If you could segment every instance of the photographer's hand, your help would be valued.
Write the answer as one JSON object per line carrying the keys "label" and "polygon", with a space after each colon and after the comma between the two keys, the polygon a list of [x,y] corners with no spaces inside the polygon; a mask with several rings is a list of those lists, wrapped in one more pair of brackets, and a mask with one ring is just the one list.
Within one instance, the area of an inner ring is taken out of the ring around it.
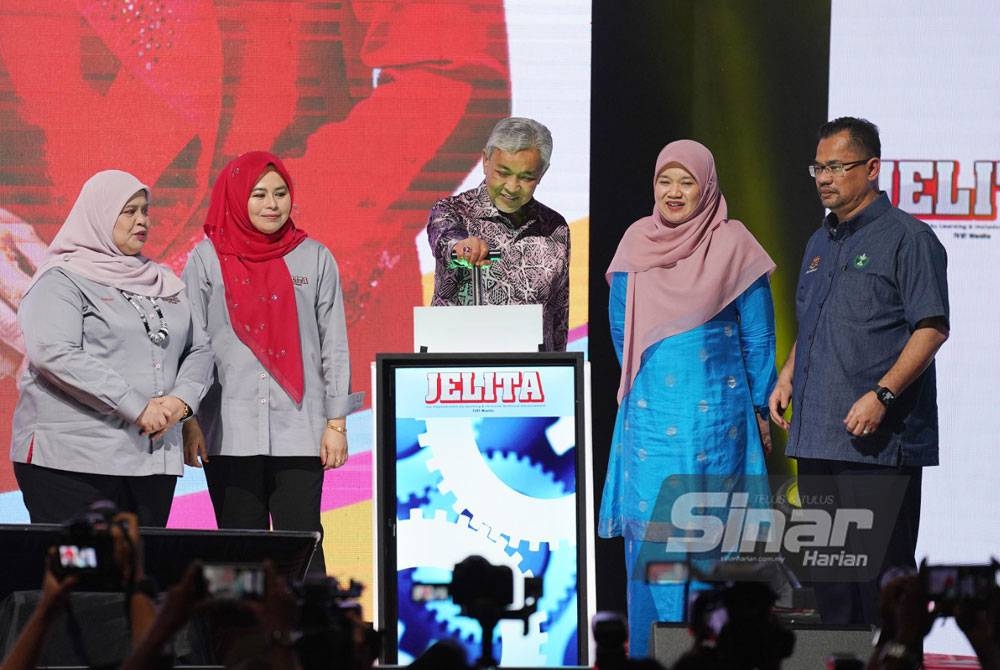
{"label": "photographer's hand", "polygon": [[[69,598],[69,594],[78,581],[78,576],[71,575],[58,579],[51,569],[46,569],[43,579],[41,598],[35,610],[42,610],[47,616],[51,616],[65,606]],[[50,561],[59,559],[56,548],[50,548]]]}
{"label": "photographer's hand", "polygon": [[895,602],[891,609],[891,622],[893,634],[890,640],[880,641],[880,646],[874,652],[871,666],[887,670],[906,669],[919,666],[922,661],[922,641],[934,622],[934,616],[928,613],[926,596],[920,577],[916,575],[906,575],[895,579],[883,588],[883,599],[895,595]]}
{"label": "photographer's hand", "polygon": [[300,666],[293,635],[293,629],[298,613],[298,606],[296,600],[290,591],[284,578],[275,571],[271,561],[265,561],[263,565],[265,576],[265,592],[263,600],[259,602],[248,600],[243,603],[255,616],[268,645],[268,657],[269,667],[279,670],[298,670]]}
{"label": "photographer's hand", "polygon": [[1000,613],[997,601],[1000,597],[995,592],[990,602],[983,605],[960,602],[956,605],[954,616],[956,623],[966,636],[976,655],[982,670],[1000,670],[1000,640],[995,639],[994,635],[997,629],[997,622],[994,617]]}
{"label": "photographer's hand", "polygon": [[935,617],[927,612],[927,601],[921,580],[918,575],[909,575],[902,578],[903,582],[895,614],[897,641],[906,645],[911,648],[922,647],[922,641],[932,626]]}
{"label": "photographer's hand", "polygon": [[143,545],[137,515],[131,512],[119,512],[112,520],[110,531],[113,543],[113,554],[120,578],[121,589],[127,594],[132,640],[140,639],[151,627],[156,615],[155,603],[151,594],[142,587],[145,580]]}
{"label": "photographer's hand", "polygon": [[122,670],[143,670],[156,666],[162,659],[164,646],[190,618],[195,609],[205,601],[201,561],[195,561],[188,567],[180,581],[168,590],[162,607],[152,624],[141,637],[132,637],[137,641],[132,653],[122,665]]}
{"label": "photographer's hand", "polygon": [[113,542],[114,559],[120,574],[122,587],[126,588],[144,578],[144,553],[137,514],[130,512],[119,512],[113,517],[110,532]]}
{"label": "photographer's hand", "polygon": [[57,548],[51,547],[47,556],[41,595],[35,609],[23,627],[9,653],[0,666],[1,670],[28,670],[36,667],[41,652],[44,647],[44,637],[49,627],[56,616],[63,608],[68,600],[70,592],[78,580],[76,576],[68,576],[61,579],[57,578],[50,567],[59,560]]}

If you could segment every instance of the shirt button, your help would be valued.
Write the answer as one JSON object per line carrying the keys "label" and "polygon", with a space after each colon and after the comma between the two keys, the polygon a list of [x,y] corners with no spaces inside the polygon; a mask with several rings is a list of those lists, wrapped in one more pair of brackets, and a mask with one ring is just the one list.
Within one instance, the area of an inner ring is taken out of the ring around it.
{"label": "shirt button", "polygon": [[260,373],[260,379],[264,380],[264,379],[268,378],[267,377],[266,373]]}
{"label": "shirt button", "polygon": [[259,401],[259,402],[261,405],[265,405],[267,402],[267,400],[263,398],[262,397]]}
{"label": "shirt button", "polygon": [[154,368],[158,370],[161,369],[162,365],[159,361],[154,364]]}

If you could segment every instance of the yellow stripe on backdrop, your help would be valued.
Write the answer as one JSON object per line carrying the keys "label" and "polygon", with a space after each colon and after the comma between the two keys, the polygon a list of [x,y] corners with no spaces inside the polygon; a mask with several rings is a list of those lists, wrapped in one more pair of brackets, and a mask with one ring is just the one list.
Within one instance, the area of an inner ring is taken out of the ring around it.
{"label": "yellow stripe on backdrop", "polygon": [[371,620],[374,612],[372,593],[372,586],[374,582],[374,558],[372,554],[372,501],[368,500],[321,513],[321,520],[324,530],[323,547],[327,565],[328,574],[337,578],[342,587],[347,587],[351,578],[361,582],[365,587],[361,600],[365,620]]}

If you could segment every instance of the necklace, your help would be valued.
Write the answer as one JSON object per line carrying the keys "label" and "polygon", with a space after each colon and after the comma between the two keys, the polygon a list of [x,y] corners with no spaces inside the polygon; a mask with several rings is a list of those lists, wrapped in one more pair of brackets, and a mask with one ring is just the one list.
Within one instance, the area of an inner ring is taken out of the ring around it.
{"label": "necklace", "polygon": [[154,345],[162,345],[167,342],[169,335],[167,324],[157,298],[153,297],[146,298],[152,306],[159,321],[160,325],[159,329],[155,332],[151,330],[148,318],[145,312],[136,299],[136,296],[119,289],[119,291],[135,309],[139,315],[145,328],[147,336]]}

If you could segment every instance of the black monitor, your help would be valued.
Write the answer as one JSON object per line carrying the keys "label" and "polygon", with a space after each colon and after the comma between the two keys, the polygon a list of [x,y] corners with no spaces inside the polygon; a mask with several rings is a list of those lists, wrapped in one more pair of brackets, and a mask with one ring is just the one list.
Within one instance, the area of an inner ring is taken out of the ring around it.
{"label": "black monitor", "polygon": [[[191,561],[198,559],[207,562],[256,562],[268,559],[272,561],[277,572],[290,581],[302,579],[320,536],[314,532],[235,530],[199,530],[144,528],[140,531],[143,539],[146,573],[154,579],[162,590],[178,582]],[[62,529],[60,525],[37,524],[33,525],[0,525],[0,598],[15,591],[40,589],[46,552],[58,541]]]}

